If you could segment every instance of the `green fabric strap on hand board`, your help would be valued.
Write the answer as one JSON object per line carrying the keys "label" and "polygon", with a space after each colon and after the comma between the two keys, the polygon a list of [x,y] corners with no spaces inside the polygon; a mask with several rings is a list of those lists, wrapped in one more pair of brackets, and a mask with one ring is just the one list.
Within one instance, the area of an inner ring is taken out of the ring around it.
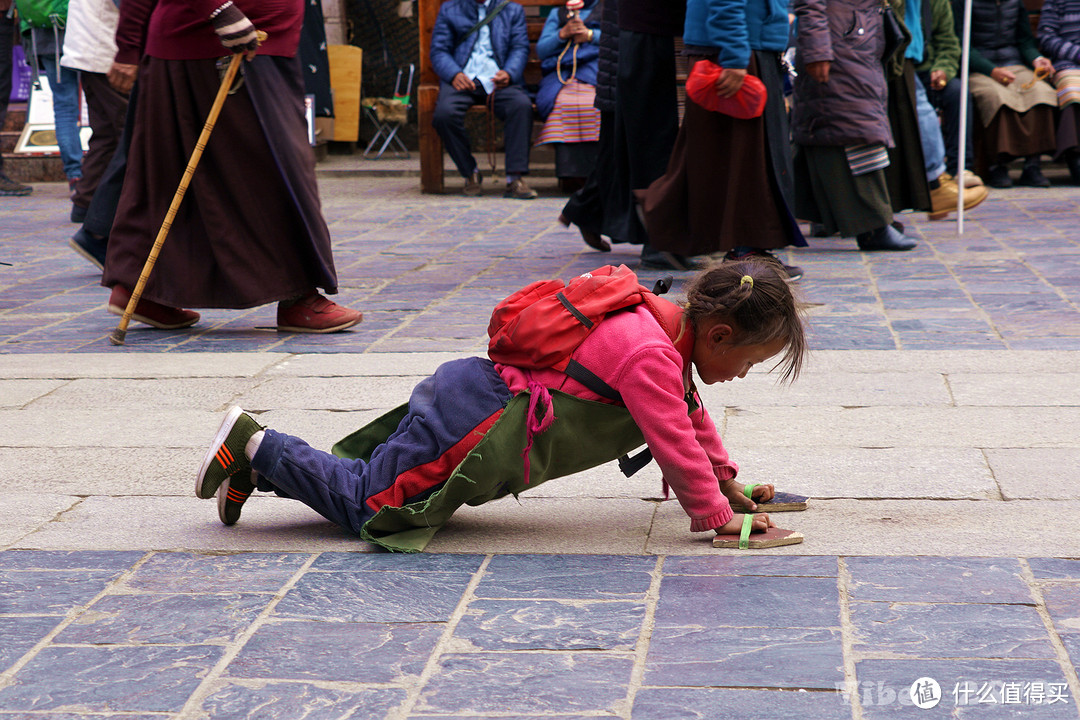
{"label": "green fabric strap on hand board", "polygon": [[751,530],[754,517],[752,514],[745,515],[740,534],[739,547],[741,549],[749,549],[749,537]]}
{"label": "green fabric strap on hand board", "polygon": [[744,486],[743,493],[746,498],[753,500],[752,496],[752,492],[759,484],[748,484]]}

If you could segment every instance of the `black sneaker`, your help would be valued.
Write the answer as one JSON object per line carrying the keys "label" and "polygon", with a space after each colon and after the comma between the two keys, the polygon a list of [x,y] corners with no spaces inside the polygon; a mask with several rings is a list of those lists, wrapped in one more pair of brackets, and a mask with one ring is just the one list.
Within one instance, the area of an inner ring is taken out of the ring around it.
{"label": "black sneaker", "polygon": [[196,478],[196,496],[203,499],[214,497],[220,487],[234,476],[248,476],[252,468],[245,454],[245,449],[248,441],[256,432],[266,429],[238,407],[234,406],[229,410],[205,456]]}
{"label": "black sneaker", "polygon": [[780,267],[786,274],[789,281],[795,281],[803,277],[804,272],[801,267],[787,265],[781,262],[778,258],[768,251],[759,249],[752,250],[737,254],[734,250],[727,252],[724,257],[725,262],[748,260],[761,260],[774,263]]}
{"label": "black sneaker", "polygon": [[13,180],[4,173],[0,172],[0,196],[26,196],[32,193],[33,188]]}
{"label": "black sneaker", "polygon": [[641,269],[657,270],[680,271],[680,272],[701,270],[705,268],[705,264],[692,258],[677,254],[648,247],[643,249],[640,258],[640,265]]}
{"label": "black sneaker", "polygon": [[1018,185],[1023,186],[1041,188],[1047,188],[1051,187],[1050,181],[1044,176],[1039,167],[1035,166],[1026,166],[1023,170],[1017,182]]}
{"label": "black sneaker", "polygon": [[69,246],[76,252],[103,271],[106,258],[107,238],[98,237],[81,228],[75,234],[69,241]]}
{"label": "black sneaker", "polygon": [[991,187],[1000,189],[1011,188],[1013,184],[1009,172],[1008,167],[1004,165],[996,165],[991,167],[989,172],[985,180],[985,184]]}
{"label": "black sneaker", "polygon": [[218,488],[217,495],[219,518],[224,525],[231,526],[238,521],[244,504],[250,495],[255,490],[257,474],[253,471],[249,473],[237,473],[231,476]]}

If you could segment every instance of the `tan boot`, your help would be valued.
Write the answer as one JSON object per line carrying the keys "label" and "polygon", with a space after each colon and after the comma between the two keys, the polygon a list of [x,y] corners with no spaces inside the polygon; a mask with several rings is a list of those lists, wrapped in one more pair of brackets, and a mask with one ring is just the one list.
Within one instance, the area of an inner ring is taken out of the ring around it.
{"label": "tan boot", "polygon": [[[932,210],[927,214],[930,220],[943,220],[953,211],[957,208],[959,189],[955,181],[943,175],[939,179],[939,187],[931,191]],[[979,205],[985,200],[989,193],[985,186],[978,186],[964,189],[964,206],[965,212]]]}

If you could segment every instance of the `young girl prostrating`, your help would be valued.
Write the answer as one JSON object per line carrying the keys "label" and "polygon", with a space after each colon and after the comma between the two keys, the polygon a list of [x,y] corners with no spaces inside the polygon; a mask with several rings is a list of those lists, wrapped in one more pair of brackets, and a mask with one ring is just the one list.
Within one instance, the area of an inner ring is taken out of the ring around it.
{"label": "young girl prostrating", "polygon": [[202,498],[218,497],[219,517],[228,526],[238,521],[245,500],[255,488],[298,500],[365,539],[395,550],[420,551],[460,504],[477,505],[617,458],[645,443],[690,520],[690,531],[742,535],[776,527],[765,512],[747,516],[774,496],[772,485],[756,485],[748,499],[713,423],[696,394],[691,368],[706,385],[744,377],[752,367],[780,356],[775,368],[786,382],[798,376],[806,349],[801,306],[779,269],[769,262],[729,262],[702,273],[690,284],[683,306],[658,298],[609,313],[574,350],[570,358],[601,382],[580,381],[555,368],[527,369],[475,357],[446,362],[414,388],[408,404],[391,411],[335,446],[333,454],[317,450],[297,438],[264,428],[236,406],[229,411],[197,475],[196,494]]}

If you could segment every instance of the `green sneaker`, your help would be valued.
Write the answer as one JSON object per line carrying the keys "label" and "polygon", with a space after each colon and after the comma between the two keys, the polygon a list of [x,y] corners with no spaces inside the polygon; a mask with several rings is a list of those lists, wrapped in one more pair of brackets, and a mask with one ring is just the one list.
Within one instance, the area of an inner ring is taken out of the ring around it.
{"label": "green sneaker", "polygon": [[218,489],[217,494],[219,518],[223,524],[230,526],[236,523],[239,519],[243,505],[255,488],[257,480],[256,472],[246,473],[237,473],[225,480]]}
{"label": "green sneaker", "polygon": [[251,474],[251,465],[245,454],[245,448],[248,441],[256,432],[263,430],[264,426],[260,425],[239,407],[233,406],[229,410],[219,429],[205,457],[196,479],[196,496],[205,500],[214,497],[217,490],[228,478],[237,473]]}

